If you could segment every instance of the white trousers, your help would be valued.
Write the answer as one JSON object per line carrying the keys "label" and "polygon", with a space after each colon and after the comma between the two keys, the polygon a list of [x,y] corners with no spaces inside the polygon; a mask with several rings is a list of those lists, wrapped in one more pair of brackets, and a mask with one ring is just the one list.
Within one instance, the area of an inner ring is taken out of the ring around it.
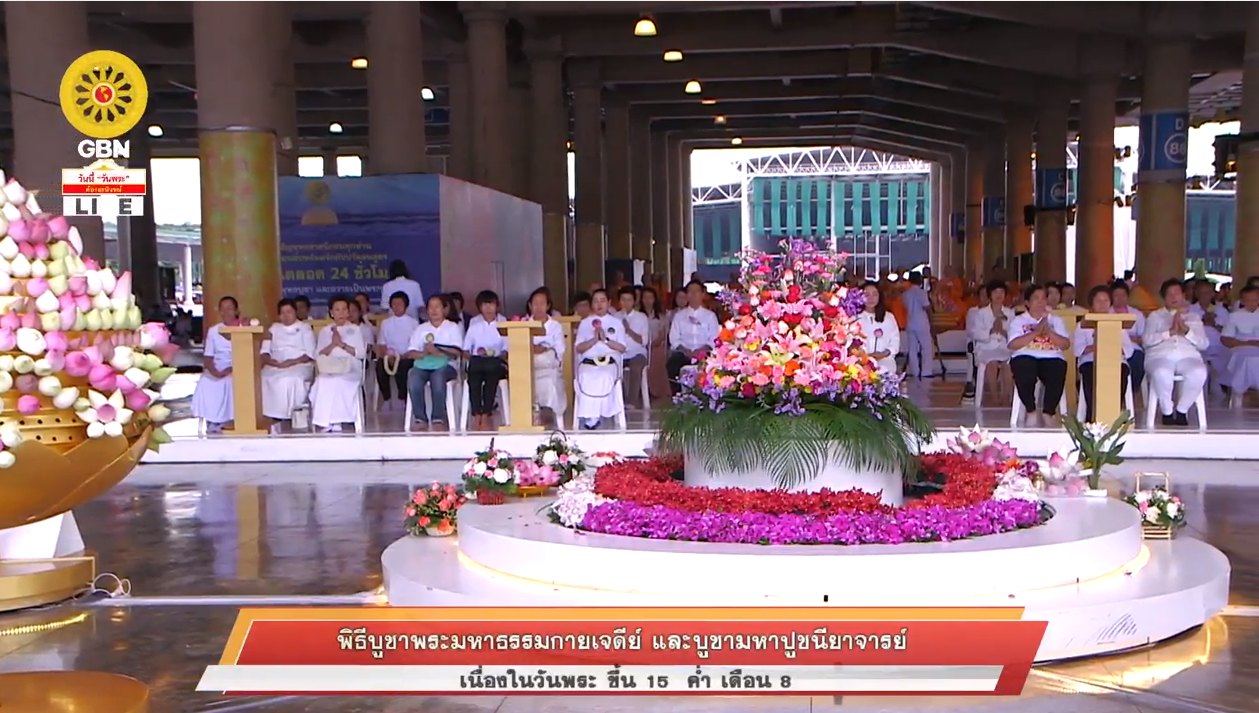
{"label": "white trousers", "polygon": [[[1208,377],[1208,369],[1201,357],[1194,356],[1174,358],[1159,358],[1151,359],[1147,356],[1145,378],[1149,379],[1159,404],[1160,414],[1169,416],[1174,410],[1179,413],[1187,413],[1200,395]],[[1176,376],[1183,376],[1178,400],[1173,403],[1173,392]]]}
{"label": "white trousers", "polygon": [[911,325],[906,329],[908,362],[907,366],[907,373],[911,376],[932,376],[934,372],[934,354],[932,334],[929,325],[918,327]]}

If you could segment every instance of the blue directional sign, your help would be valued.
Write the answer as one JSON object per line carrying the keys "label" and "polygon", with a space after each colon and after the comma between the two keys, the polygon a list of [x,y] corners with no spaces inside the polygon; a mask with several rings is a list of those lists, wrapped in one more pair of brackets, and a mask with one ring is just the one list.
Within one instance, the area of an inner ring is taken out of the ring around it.
{"label": "blue directional sign", "polygon": [[1140,142],[1138,152],[1138,172],[1153,172],[1176,171],[1183,173],[1187,169],[1189,117],[1188,112],[1178,111],[1164,111],[1140,114],[1139,122]]}
{"label": "blue directional sign", "polygon": [[1037,167],[1034,174],[1035,206],[1038,210],[1065,210],[1068,206],[1068,171],[1065,167],[1061,168],[1043,168]]}
{"label": "blue directional sign", "polygon": [[1006,224],[1006,196],[985,196],[982,201],[982,224],[983,228],[1003,228]]}

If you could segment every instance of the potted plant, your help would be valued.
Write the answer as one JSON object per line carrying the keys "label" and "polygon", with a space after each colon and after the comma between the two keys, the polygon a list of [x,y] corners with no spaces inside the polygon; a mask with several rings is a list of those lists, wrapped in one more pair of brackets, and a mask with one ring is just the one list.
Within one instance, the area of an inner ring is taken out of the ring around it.
{"label": "potted plant", "polygon": [[433,482],[428,487],[417,489],[413,494],[405,509],[406,516],[405,527],[410,534],[418,535],[422,532],[430,536],[448,536],[454,533],[457,527],[458,510],[468,501],[455,485]]}
{"label": "potted plant", "polygon": [[558,477],[558,482],[554,485],[562,485],[570,480],[583,474],[589,466],[587,455],[574,444],[570,442],[562,432],[556,431],[537,447],[533,461],[536,465],[554,470]]}
{"label": "potted plant", "polygon": [[474,499],[479,503],[485,505],[494,505],[503,504],[507,495],[516,493],[516,469],[514,461],[508,452],[494,448],[494,441],[492,440],[487,448],[476,453],[465,465],[463,471],[464,490],[475,495]]}
{"label": "potted plant", "polygon": [[1089,489],[1083,494],[1094,497],[1106,497],[1107,492],[1100,487],[1100,479],[1103,467],[1114,465],[1118,465],[1124,462],[1121,454],[1125,444],[1125,437],[1132,424],[1131,414],[1125,409],[1112,424],[1082,423],[1069,413],[1064,420],[1064,425],[1077,453],[1082,476],[1087,477]]}

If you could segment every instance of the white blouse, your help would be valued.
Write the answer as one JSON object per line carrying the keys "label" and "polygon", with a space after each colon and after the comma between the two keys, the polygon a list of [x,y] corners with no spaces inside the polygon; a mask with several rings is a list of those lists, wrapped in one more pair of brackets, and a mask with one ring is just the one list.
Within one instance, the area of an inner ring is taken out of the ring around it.
{"label": "white blouse", "polygon": [[[601,316],[592,314],[581,321],[578,326],[575,338],[575,343],[579,344],[596,338],[595,322],[600,322],[607,342],[617,343],[623,345],[628,338],[625,334],[623,322],[618,318],[610,314]],[[604,342],[597,342],[579,355],[580,359],[592,359],[609,356],[614,357],[618,356],[618,352]]]}
{"label": "white blouse", "polygon": [[533,344],[537,346],[543,346],[553,350],[557,358],[562,360],[566,351],[566,345],[562,325],[556,319],[548,318],[543,325],[544,334],[533,337]]}
{"label": "white blouse", "polygon": [[498,330],[497,323],[503,319],[499,319],[493,324],[489,323],[482,317],[478,315],[469,321],[463,343],[463,349],[469,356],[502,356],[508,347],[506,337]]}
{"label": "white blouse", "polygon": [[[1077,364],[1085,364],[1094,361],[1095,356],[1093,352],[1084,353],[1086,349],[1095,344],[1095,328],[1078,327],[1073,336],[1073,351],[1077,358]],[[1136,348],[1134,343],[1130,336],[1129,330],[1121,330],[1122,339],[1121,347],[1123,357],[1126,361],[1132,356]]]}
{"label": "white blouse", "polygon": [[[1055,346],[1047,336],[1037,338],[1025,345],[1020,349],[1012,351],[1011,359],[1021,356],[1045,359],[1064,359],[1063,351]],[[1034,331],[1039,320],[1033,317],[1029,311],[1014,317],[1009,326],[1007,344]],[[1044,319],[1048,320],[1052,332],[1064,338],[1068,338],[1068,332],[1061,318],[1051,313],[1047,313]]]}
{"label": "white blouse", "polygon": [[219,331],[222,323],[211,326],[207,332],[203,349],[203,357],[212,359],[214,367],[219,371],[223,371],[232,366],[232,349],[230,339]]}
{"label": "white blouse", "polygon": [[[397,354],[404,354],[408,349],[412,335],[419,326],[419,322],[409,314],[405,313],[401,316],[392,315],[381,322],[379,330],[379,339],[376,343]],[[454,342],[452,346],[460,343]]]}
{"label": "white blouse", "polygon": [[286,325],[277,322],[271,325],[268,332],[268,338],[261,343],[260,353],[270,355],[275,361],[285,361],[305,356],[315,359],[315,336],[312,328],[307,323],[297,322],[291,325]]}
{"label": "white blouse", "polygon": [[874,312],[862,311],[858,316],[858,320],[861,324],[864,337],[864,349],[866,353],[871,354],[886,351],[893,357],[899,352],[900,343],[899,330],[895,317],[890,311],[886,312],[882,321],[876,321]]}
{"label": "white blouse", "polygon": [[1004,324],[1006,335],[1004,336],[992,332],[996,322],[996,315],[990,307],[976,307],[968,314],[967,327],[968,335],[977,349],[989,349],[1006,346],[1012,333],[1010,329],[1016,316],[1012,308],[1006,307],[1000,307],[1005,319]]}
{"label": "white blouse", "polygon": [[416,326],[409,336],[408,341],[403,353],[412,352],[422,352],[429,341],[430,334],[434,345],[461,348],[464,343],[464,331],[462,325],[449,319],[444,319],[437,328],[430,322],[425,322]]}
{"label": "white blouse", "polygon": [[1170,330],[1174,319],[1174,311],[1163,308],[1149,314],[1146,324],[1146,331],[1143,338],[1147,356],[1147,362],[1161,357],[1169,359],[1200,357],[1200,352],[1208,348],[1209,342],[1200,316],[1190,310],[1184,313],[1183,320],[1188,330],[1185,335],[1173,335]]}

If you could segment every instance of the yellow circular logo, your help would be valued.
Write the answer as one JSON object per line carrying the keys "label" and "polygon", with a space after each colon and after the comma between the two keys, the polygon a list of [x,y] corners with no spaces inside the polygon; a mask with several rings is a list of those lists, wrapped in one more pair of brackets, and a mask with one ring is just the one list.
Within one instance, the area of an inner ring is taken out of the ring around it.
{"label": "yellow circular logo", "polygon": [[145,78],[137,65],[125,55],[107,50],[99,50],[86,53],[75,60],[62,77],[59,94],[60,105],[65,117],[75,129],[89,137],[97,139],[113,139],[125,135],[140,122],[147,106],[148,88]]}

